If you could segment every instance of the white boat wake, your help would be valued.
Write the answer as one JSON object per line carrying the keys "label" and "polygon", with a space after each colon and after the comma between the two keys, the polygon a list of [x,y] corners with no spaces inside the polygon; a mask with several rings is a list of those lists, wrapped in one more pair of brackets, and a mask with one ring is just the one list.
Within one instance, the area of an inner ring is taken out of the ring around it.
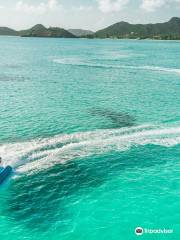
{"label": "white boat wake", "polygon": [[13,166],[17,172],[30,174],[53,166],[57,164],[62,164],[70,160],[77,158],[84,158],[93,155],[98,155],[110,152],[111,151],[125,151],[132,146],[145,145],[149,144],[158,145],[169,147],[180,144],[180,127],[170,127],[146,125],[141,125],[139,126],[116,129],[99,130],[88,132],[82,132],[66,135],[58,135],[53,137],[33,140],[27,142],[11,143],[0,145],[0,156],[3,156],[4,164]]}
{"label": "white boat wake", "polygon": [[71,58],[67,59],[54,59],[53,62],[58,64],[65,65],[75,66],[86,67],[102,68],[113,69],[128,69],[141,70],[145,70],[154,72],[154,71],[156,72],[180,74],[180,69],[178,68],[165,67],[161,66],[145,65],[125,65],[111,64],[95,63],[91,61],[85,61],[78,59],[74,59]]}

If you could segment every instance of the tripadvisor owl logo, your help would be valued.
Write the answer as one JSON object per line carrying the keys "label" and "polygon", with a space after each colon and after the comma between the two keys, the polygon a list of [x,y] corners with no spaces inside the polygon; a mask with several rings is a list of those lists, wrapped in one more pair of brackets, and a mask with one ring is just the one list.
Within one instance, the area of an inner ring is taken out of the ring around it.
{"label": "tripadvisor owl logo", "polygon": [[135,234],[138,235],[142,235],[143,233],[143,228],[139,227],[138,226],[135,230]]}

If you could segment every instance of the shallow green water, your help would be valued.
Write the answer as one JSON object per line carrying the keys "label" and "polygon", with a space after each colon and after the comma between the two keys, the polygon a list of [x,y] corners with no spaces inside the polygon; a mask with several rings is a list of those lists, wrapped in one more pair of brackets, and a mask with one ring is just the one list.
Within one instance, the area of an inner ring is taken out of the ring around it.
{"label": "shallow green water", "polygon": [[0,107],[1,111],[0,120],[0,154],[3,158],[4,164],[11,164],[15,170],[15,174],[10,181],[0,188],[0,239],[7,240],[11,239],[18,240],[26,239],[31,240],[62,239],[95,240],[99,239],[106,240],[131,240],[139,237],[135,236],[134,229],[139,226],[151,229],[174,229],[174,234],[144,234],[141,239],[178,239],[180,234],[178,167],[180,152],[180,114],[180,41],[153,41],[54,39],[0,37]]}

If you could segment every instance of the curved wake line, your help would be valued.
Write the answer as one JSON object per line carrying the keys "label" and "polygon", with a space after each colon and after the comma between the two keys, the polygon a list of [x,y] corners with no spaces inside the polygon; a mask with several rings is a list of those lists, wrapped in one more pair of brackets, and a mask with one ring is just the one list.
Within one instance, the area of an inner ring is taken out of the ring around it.
{"label": "curved wake line", "polygon": [[111,69],[109,68],[118,69],[129,69],[140,70],[144,70],[160,72],[166,72],[171,73],[180,74],[180,69],[176,68],[172,68],[156,66],[148,66],[144,65],[140,66],[136,66],[120,65],[101,64],[92,63],[77,61],[77,62],[60,59],[54,59],[53,62],[64,65],[76,66],[83,67],[87,67],[102,68]]}
{"label": "curved wake line", "polygon": [[30,174],[35,171],[39,171],[43,169],[46,169],[60,163],[64,163],[75,158],[84,158],[93,155],[98,155],[113,151],[125,151],[132,146],[152,144],[170,147],[180,144],[180,127],[162,128],[149,125],[140,125],[140,126],[118,129],[99,130],[90,132],[84,132],[66,135],[59,135],[51,138],[39,139],[27,142],[19,143],[5,144],[0,146],[0,155],[3,156],[4,162],[15,167],[17,172],[27,172]]}
{"label": "curved wake line", "polygon": [[157,71],[164,72],[168,72],[173,73],[180,74],[180,69],[172,68],[168,68],[156,66],[142,66],[142,69],[146,70]]}

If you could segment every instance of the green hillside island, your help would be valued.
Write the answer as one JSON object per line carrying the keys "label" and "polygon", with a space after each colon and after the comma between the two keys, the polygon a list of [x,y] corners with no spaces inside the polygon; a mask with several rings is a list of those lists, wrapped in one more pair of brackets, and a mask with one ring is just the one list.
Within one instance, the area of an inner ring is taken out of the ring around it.
{"label": "green hillside island", "polygon": [[87,35],[91,35],[95,33],[94,32],[90,30],[78,29],[68,29],[69,32],[78,37],[82,37]]}
{"label": "green hillside island", "polygon": [[2,35],[7,36],[18,36],[18,31],[16,31],[10,28],[6,27],[0,27],[0,35],[4,36]]}
{"label": "green hillside island", "polygon": [[132,39],[148,39],[171,40],[180,40],[180,18],[176,17],[172,17],[169,21],[164,23],[150,24],[131,24],[127,22],[120,22],[112,25],[102,30],[98,31],[93,35],[90,35],[86,37],[93,38],[117,38],[121,39],[125,38]]}
{"label": "green hillside island", "polygon": [[112,25],[104,29],[98,31],[94,33],[90,30],[76,29],[72,29],[66,30],[62,28],[56,27],[51,27],[47,28],[41,24],[38,24],[31,28],[26,30],[16,31],[12,29],[5,27],[0,27],[0,35],[18,36],[25,37],[41,37],[64,38],[83,38],[81,37],[90,38],[105,38],[126,39],[124,38],[131,39],[147,39],[170,40],[180,40],[180,18],[176,17],[172,17],[169,21],[164,23],[148,24],[131,24],[127,22],[120,22]]}
{"label": "green hillside island", "polygon": [[25,30],[19,31],[19,35],[22,37],[46,37],[63,38],[76,38],[76,36],[64,29],[63,28],[53,27],[46,28],[46,27],[40,24],[38,24],[33,27],[27,30]]}

